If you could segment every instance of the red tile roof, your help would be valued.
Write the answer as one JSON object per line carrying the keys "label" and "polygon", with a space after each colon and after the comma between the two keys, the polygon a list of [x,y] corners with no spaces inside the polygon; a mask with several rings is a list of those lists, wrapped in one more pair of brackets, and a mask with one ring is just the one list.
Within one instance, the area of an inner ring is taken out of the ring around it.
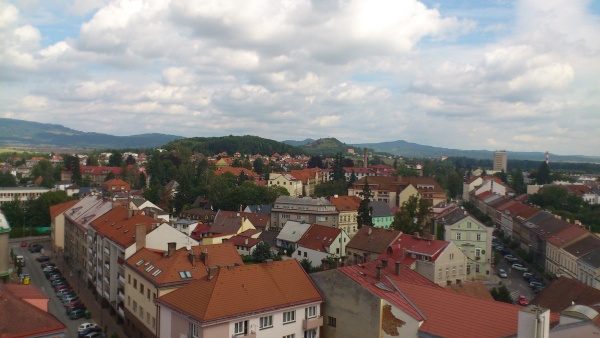
{"label": "red tile roof", "polygon": [[600,303],[600,290],[584,284],[576,280],[565,277],[560,277],[551,283],[541,291],[530,303],[548,309],[552,312],[561,312],[572,305],[577,304],[591,306]]}
{"label": "red tile roof", "polygon": [[128,211],[126,207],[118,206],[98,218],[89,224],[102,236],[110,239],[124,248],[127,248],[135,243],[136,224],[146,224],[146,234],[153,230],[153,224],[157,224],[157,220],[141,214],[137,214],[128,219]]}
{"label": "red tile roof", "polygon": [[464,282],[460,285],[454,284],[450,286],[445,287],[447,290],[459,293],[473,296],[484,299],[493,300],[493,298],[486,285],[482,282],[478,281],[472,282]]}
{"label": "red tile roof", "polygon": [[[220,244],[191,246],[189,251],[185,247],[175,251],[171,256],[167,256],[164,251],[154,250],[146,248],[142,248],[126,260],[125,264],[134,270],[156,286],[162,287],[177,284],[187,283],[193,280],[199,279],[207,275],[206,267],[219,265],[224,266],[235,264],[244,265],[243,261],[234,246],[230,243],[224,243]],[[181,278],[180,271],[189,271],[191,277],[187,278]],[[194,254],[194,262],[193,264],[189,253]],[[206,265],[202,257],[206,257]],[[202,254],[204,251],[207,255]],[[153,268],[149,269],[151,265]]]}
{"label": "red tile roof", "polygon": [[260,242],[261,242],[261,239],[248,237],[238,235],[232,237],[226,241],[237,247],[251,248],[255,246]]}
{"label": "red tile roof", "polygon": [[337,237],[340,236],[342,230],[337,228],[315,224],[314,224],[307,229],[307,230],[297,242],[296,242],[299,246],[321,252],[327,253],[330,251],[326,248],[329,248]]}
{"label": "red tile roof", "polygon": [[439,255],[449,244],[449,242],[435,239],[427,239],[423,237],[418,237],[414,235],[405,234],[401,234],[399,238],[391,246],[392,252],[387,251],[381,255],[381,258],[388,258],[395,261],[402,261],[413,253],[417,255],[424,255],[430,257],[430,261],[435,261]]}
{"label": "red tile roof", "polygon": [[243,171],[248,177],[252,177],[257,180],[260,175],[253,171],[242,167],[223,167],[216,170],[214,171],[215,175],[219,176],[227,172],[232,174],[236,176],[239,176]]}
{"label": "red tile roof", "polygon": [[559,248],[563,245],[577,238],[586,234],[590,234],[585,228],[572,224],[548,237],[546,241],[551,244]]}
{"label": "red tile roof", "polygon": [[194,318],[204,324],[221,321],[240,316],[317,302],[322,302],[323,298],[316,287],[300,265],[295,259],[228,268],[221,268],[214,272],[215,276],[209,280],[205,278],[200,279],[163,296],[157,299],[159,306],[166,306]]}
{"label": "red tile roof", "polygon": [[70,200],[72,201],[65,202],[60,204],[54,205],[50,207],[50,214],[52,218],[54,218],[66,211],[68,209],[72,207],[80,201],[78,200]]}
{"label": "red tile roof", "polygon": [[51,314],[42,310],[31,304],[21,299],[16,295],[8,291],[3,284],[0,284],[0,337],[15,337],[60,336],[64,336],[67,330],[66,326],[57,318]]}
{"label": "red tile roof", "polygon": [[363,251],[381,254],[386,251],[388,247],[394,243],[402,232],[396,230],[367,226],[362,226],[357,232],[347,245],[347,248],[357,249]]}
{"label": "red tile roof", "polygon": [[335,205],[338,212],[357,211],[359,207],[362,200],[359,196],[331,196],[327,198],[331,203]]}

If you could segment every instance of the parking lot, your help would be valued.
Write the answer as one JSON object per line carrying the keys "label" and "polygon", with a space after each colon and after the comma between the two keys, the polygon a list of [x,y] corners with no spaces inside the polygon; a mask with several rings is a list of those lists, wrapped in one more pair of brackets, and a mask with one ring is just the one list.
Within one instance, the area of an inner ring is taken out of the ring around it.
{"label": "parking lot", "polygon": [[[95,298],[91,290],[87,288],[87,283],[82,279],[78,279],[76,274],[73,273],[65,263],[60,256],[54,254],[51,250],[49,241],[36,241],[43,245],[43,251],[31,253],[27,247],[21,247],[21,241],[11,241],[11,247],[16,255],[22,255],[25,260],[25,266],[22,271],[30,276],[30,283],[37,286],[49,299],[48,311],[55,316],[68,327],[68,331],[66,337],[77,337],[77,329],[80,324],[87,322],[92,322],[103,328],[108,327],[108,336],[117,333],[119,337],[126,337],[121,326],[116,324],[115,317],[110,316],[108,308],[102,309],[99,302]],[[41,263],[35,260],[43,254],[48,255],[64,277],[68,282],[87,309],[91,312],[92,318],[90,319],[81,318],[73,320],[67,315],[65,307],[56,295],[54,289],[42,270]],[[27,240],[27,245],[31,242]]]}

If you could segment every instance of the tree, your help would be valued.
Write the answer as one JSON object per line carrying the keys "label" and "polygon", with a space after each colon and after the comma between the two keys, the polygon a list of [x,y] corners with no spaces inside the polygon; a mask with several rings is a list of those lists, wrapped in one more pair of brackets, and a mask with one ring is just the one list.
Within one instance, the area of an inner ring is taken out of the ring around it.
{"label": "tree", "polygon": [[550,175],[550,170],[548,165],[545,161],[543,162],[542,162],[538,170],[535,174],[535,178],[536,184],[541,185],[548,184],[552,182]]}
{"label": "tree", "polygon": [[257,245],[255,249],[252,254],[252,257],[255,262],[260,263],[261,263],[268,259],[272,259],[273,257],[269,244],[263,241],[262,241],[257,244]]}
{"label": "tree", "polygon": [[256,158],[253,163],[253,169],[257,174],[262,175],[264,172],[264,164],[262,160],[262,158]]}
{"label": "tree", "polygon": [[86,161],[86,166],[99,166],[99,164],[98,157],[95,155],[89,155]]}
{"label": "tree", "polygon": [[126,158],[125,163],[127,165],[131,165],[136,164],[136,161],[134,157],[131,154]]}
{"label": "tree", "polygon": [[505,285],[503,285],[498,288],[493,288],[490,292],[490,293],[494,299],[494,300],[511,304],[513,303],[513,300],[510,294],[510,292]]}
{"label": "tree", "polygon": [[369,205],[371,200],[374,196],[370,189],[367,178],[365,178],[363,189],[359,194],[362,199],[359,205],[358,212],[357,222],[357,226],[359,229],[364,225],[373,225],[372,218],[371,209]]}
{"label": "tree", "polygon": [[113,171],[109,171],[107,175],[106,175],[104,180],[105,182],[110,180],[116,178],[116,177]]}
{"label": "tree", "polygon": [[76,156],[68,155],[63,156],[64,162],[64,167],[71,172],[71,182],[73,182],[79,185],[81,184],[82,177],[80,169],[79,158]]}
{"label": "tree", "polygon": [[7,172],[1,173],[0,174],[0,187],[16,187],[17,185],[17,181],[15,177],[8,170]]}
{"label": "tree", "polygon": [[345,181],[345,173],[343,165],[343,158],[341,153],[337,153],[334,159],[332,171],[334,181],[343,180]]}
{"label": "tree", "polygon": [[307,167],[310,168],[319,168],[323,169],[324,167],[322,159],[320,156],[311,156],[307,164]]}
{"label": "tree", "polygon": [[524,179],[523,174],[521,168],[517,168],[512,171],[510,177],[511,175],[510,184],[512,189],[518,194],[522,194],[526,193],[527,188],[524,182]]}
{"label": "tree", "polygon": [[108,165],[108,166],[115,167],[121,167],[123,164],[123,154],[116,150],[114,151],[113,151],[109,158]]}
{"label": "tree", "polygon": [[322,197],[338,195],[343,196],[347,195],[348,191],[348,187],[345,181],[331,181],[319,184],[315,186],[314,195],[318,197]]}
{"label": "tree", "polygon": [[306,273],[308,273],[312,272],[313,267],[312,266],[312,262],[307,259],[308,258],[304,258],[299,262],[301,266],[302,266]]}
{"label": "tree", "polygon": [[403,203],[400,210],[396,214],[392,226],[397,230],[410,234],[417,232],[423,233],[424,231],[429,229],[426,226],[428,220],[431,212],[427,200],[414,196],[410,196],[408,200]]}
{"label": "tree", "polygon": [[447,186],[448,194],[450,198],[455,198],[460,195],[461,195],[462,191],[462,180],[460,176],[459,176],[457,172],[453,172],[450,176],[447,181]]}

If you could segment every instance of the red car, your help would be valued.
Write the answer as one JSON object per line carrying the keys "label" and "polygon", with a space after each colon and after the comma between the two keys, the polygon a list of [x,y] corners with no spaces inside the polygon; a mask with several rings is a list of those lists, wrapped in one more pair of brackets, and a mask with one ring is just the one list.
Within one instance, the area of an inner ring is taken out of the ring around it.
{"label": "red car", "polygon": [[529,305],[529,301],[527,299],[525,295],[520,295],[518,301],[519,305],[525,306]]}
{"label": "red car", "polygon": [[28,246],[27,242],[23,241],[20,246],[23,247],[27,247]]}

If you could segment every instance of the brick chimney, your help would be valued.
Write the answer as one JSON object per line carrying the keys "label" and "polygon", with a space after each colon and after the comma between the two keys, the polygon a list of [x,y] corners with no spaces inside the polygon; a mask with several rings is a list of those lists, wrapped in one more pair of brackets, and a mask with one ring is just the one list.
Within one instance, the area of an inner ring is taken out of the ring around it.
{"label": "brick chimney", "polygon": [[140,223],[142,224],[136,224],[135,228],[136,234],[135,233],[136,247],[136,252],[145,247],[146,243],[146,224]]}
{"label": "brick chimney", "polygon": [[196,265],[195,255],[194,252],[189,252],[188,255],[188,257],[193,267],[194,266]]}
{"label": "brick chimney", "polygon": [[200,255],[200,258],[203,264],[206,266],[208,265],[208,253],[206,248]]}
{"label": "brick chimney", "polygon": [[381,262],[382,267],[385,268],[388,266],[388,259],[382,259]]}
{"label": "brick chimney", "polygon": [[377,268],[377,279],[380,280],[382,275],[382,267],[383,269],[382,265],[379,265],[375,268]]}
{"label": "brick chimney", "polygon": [[400,275],[401,267],[401,263],[398,261],[396,261],[395,264],[395,275],[398,276]]}
{"label": "brick chimney", "polygon": [[369,149],[365,148],[363,150],[363,168],[367,168],[368,166],[368,150]]}
{"label": "brick chimney", "polygon": [[167,253],[168,257],[171,257],[176,250],[176,242],[169,242],[168,244],[168,248]]}

